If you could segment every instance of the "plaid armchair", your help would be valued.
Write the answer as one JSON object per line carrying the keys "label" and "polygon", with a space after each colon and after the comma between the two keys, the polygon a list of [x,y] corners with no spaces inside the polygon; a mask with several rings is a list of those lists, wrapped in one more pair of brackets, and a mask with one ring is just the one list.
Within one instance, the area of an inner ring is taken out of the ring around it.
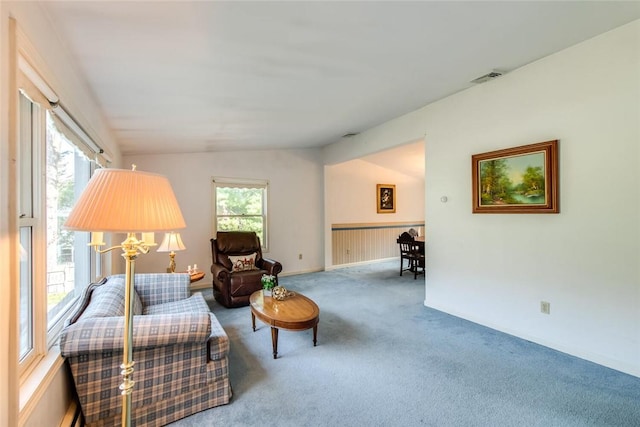
{"label": "plaid armchair", "polygon": [[[188,274],[136,274],[134,282],[135,289],[133,330],[134,389],[132,395],[132,420],[134,426],[161,426],[200,411],[228,403],[232,395],[228,377],[229,339],[200,293],[190,295],[190,278]],[[124,305],[124,275],[115,275],[89,286],[84,293],[74,314],[68,319],[60,337],[61,352],[71,371],[85,421],[87,426],[117,426],[121,422],[122,398],[118,388],[122,380],[120,369],[123,353]]]}

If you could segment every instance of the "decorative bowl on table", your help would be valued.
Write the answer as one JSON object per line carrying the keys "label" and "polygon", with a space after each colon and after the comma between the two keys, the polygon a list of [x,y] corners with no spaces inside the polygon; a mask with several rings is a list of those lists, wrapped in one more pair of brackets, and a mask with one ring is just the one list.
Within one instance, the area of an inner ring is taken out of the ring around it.
{"label": "decorative bowl on table", "polygon": [[294,293],[281,286],[277,286],[272,289],[272,298],[276,300],[281,301],[285,299],[290,296],[294,296]]}

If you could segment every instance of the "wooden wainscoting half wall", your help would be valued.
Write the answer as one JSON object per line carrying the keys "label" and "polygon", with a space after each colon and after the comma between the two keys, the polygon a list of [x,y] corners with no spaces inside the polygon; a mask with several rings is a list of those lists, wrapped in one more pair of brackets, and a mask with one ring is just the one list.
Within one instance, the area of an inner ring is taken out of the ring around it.
{"label": "wooden wainscoting half wall", "polygon": [[425,221],[413,221],[409,222],[371,223],[332,224],[332,262],[334,266],[339,265],[363,262],[396,257],[399,257],[399,249],[396,240],[401,233],[413,228],[421,235],[425,235]]}

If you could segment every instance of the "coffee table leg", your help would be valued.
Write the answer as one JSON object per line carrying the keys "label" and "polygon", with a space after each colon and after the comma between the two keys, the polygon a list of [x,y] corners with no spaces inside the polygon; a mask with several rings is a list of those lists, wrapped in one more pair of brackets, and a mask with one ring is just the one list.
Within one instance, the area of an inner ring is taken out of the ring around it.
{"label": "coffee table leg", "polygon": [[251,314],[252,322],[252,326],[254,333],[256,330],[255,315],[252,311]]}
{"label": "coffee table leg", "polygon": [[317,330],[318,328],[317,323],[313,328],[313,341],[315,347],[317,344]]}
{"label": "coffee table leg", "polygon": [[278,329],[274,327],[271,327],[272,340],[273,354],[273,358],[277,360],[277,353],[278,333]]}

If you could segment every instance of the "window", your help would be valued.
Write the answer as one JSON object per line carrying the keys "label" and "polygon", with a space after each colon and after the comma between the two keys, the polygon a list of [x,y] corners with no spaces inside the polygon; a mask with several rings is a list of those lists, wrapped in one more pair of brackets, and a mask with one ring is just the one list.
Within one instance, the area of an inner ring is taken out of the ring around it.
{"label": "window", "polygon": [[48,329],[51,330],[61,318],[91,279],[91,250],[89,246],[89,233],[83,233],[66,230],[62,227],[75,202],[88,182],[91,174],[91,163],[79,149],[58,130],[51,117],[51,113],[47,112],[46,135],[46,208],[47,260],[46,264],[47,314]]}
{"label": "window", "polygon": [[214,234],[218,231],[254,231],[259,236],[263,251],[267,249],[268,234],[267,227],[267,203],[268,181],[245,180],[224,178],[213,178]]}
{"label": "window", "polygon": [[21,361],[25,361],[33,348],[33,325],[31,321],[33,317],[32,290],[32,270],[33,266],[32,261],[32,231],[30,226],[21,226],[20,229],[20,323],[20,351],[19,356]]}
{"label": "window", "polygon": [[28,372],[35,363],[47,354],[49,348],[56,340],[65,318],[79,294],[96,276],[96,272],[99,267],[99,256],[92,253],[89,245],[89,234],[64,230],[62,226],[72,207],[89,180],[97,165],[86,156],[86,147],[81,147],[73,141],[68,129],[56,118],[49,105],[36,96],[39,102],[34,101],[25,91],[21,91],[19,97],[19,167],[18,198],[19,202],[20,278],[19,311],[20,327],[19,360],[22,374]]}
{"label": "window", "polygon": [[34,337],[33,324],[32,320],[34,316],[33,303],[33,291],[32,287],[33,281],[33,233],[36,223],[33,212],[33,194],[35,193],[33,185],[33,159],[32,154],[36,140],[34,133],[38,129],[37,120],[40,109],[21,93],[19,114],[20,118],[20,134],[19,155],[20,161],[19,196],[19,217],[18,221],[20,244],[20,303],[19,307],[20,315],[20,338],[19,353],[20,361],[24,363],[33,359]]}

